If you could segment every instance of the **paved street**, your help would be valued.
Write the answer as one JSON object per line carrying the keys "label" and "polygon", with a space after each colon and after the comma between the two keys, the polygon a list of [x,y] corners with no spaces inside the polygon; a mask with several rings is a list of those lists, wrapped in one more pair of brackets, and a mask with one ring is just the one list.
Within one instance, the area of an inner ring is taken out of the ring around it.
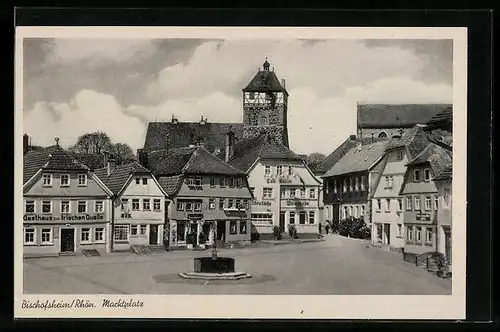
{"label": "paved street", "polygon": [[366,247],[366,241],[345,238],[335,235],[329,235],[324,242],[280,245],[269,247],[219,250],[219,256],[236,257],[236,271],[243,271],[251,274],[254,278],[238,281],[220,282],[191,281],[178,278],[177,273],[193,270],[193,257],[210,255],[210,251],[201,252],[183,251],[159,253],[143,256],[128,253],[97,257],[68,257],[29,259],[24,260],[24,293],[81,294],[95,293],[152,294],[262,294],[266,295],[283,294],[319,295],[326,294],[451,294],[451,281],[439,278],[423,269],[403,261],[401,255],[375,248]]}

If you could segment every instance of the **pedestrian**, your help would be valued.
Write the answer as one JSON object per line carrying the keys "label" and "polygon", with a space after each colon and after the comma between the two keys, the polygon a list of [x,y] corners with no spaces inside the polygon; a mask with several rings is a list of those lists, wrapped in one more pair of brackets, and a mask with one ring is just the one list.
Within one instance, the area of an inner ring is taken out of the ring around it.
{"label": "pedestrian", "polygon": [[329,225],[328,223],[325,227],[326,235],[330,234],[329,233]]}
{"label": "pedestrian", "polygon": [[319,226],[319,233],[321,236],[322,230],[322,226],[321,221],[318,226]]}

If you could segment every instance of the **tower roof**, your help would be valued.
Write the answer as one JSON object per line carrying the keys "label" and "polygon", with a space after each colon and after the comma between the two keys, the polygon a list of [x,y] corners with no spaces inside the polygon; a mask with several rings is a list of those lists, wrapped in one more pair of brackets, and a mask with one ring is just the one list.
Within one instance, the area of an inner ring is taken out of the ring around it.
{"label": "tower roof", "polygon": [[274,71],[269,71],[270,65],[266,57],[266,59],[263,65],[264,70],[259,70],[247,86],[242,90],[245,92],[284,92],[288,94],[284,86],[280,82]]}

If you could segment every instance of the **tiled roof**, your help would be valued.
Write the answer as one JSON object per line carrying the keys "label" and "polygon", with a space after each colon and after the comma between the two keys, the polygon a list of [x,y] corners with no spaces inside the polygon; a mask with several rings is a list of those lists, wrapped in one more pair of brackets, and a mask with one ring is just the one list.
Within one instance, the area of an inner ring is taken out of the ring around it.
{"label": "tiled roof", "polygon": [[358,128],[388,128],[411,127],[417,124],[426,124],[431,118],[449,107],[449,104],[358,104],[357,116]]}
{"label": "tiled roof", "polygon": [[444,169],[436,176],[434,178],[435,182],[437,180],[441,180],[452,179],[452,164]]}
{"label": "tiled roof", "polygon": [[414,127],[407,131],[399,138],[391,138],[388,143],[386,150],[390,150],[395,148],[402,147],[406,146],[410,154],[410,158],[413,158],[425,149],[429,143],[429,141],[422,125],[415,125]]}
{"label": "tiled roof", "polygon": [[161,151],[153,152],[148,154],[148,164],[157,177],[176,175],[187,173],[188,174],[212,174],[231,175],[246,174],[238,169],[237,169],[222,160],[208,151],[202,146],[173,149],[166,151]]}
{"label": "tiled roof", "polygon": [[26,183],[39,169],[56,170],[89,170],[89,168],[76,159],[68,152],[59,146],[55,145],[43,149],[30,151],[23,156],[23,183]]}
{"label": "tiled roof", "polygon": [[105,156],[103,155],[92,154],[84,153],[70,152],[72,156],[84,164],[88,166],[92,170],[104,167],[105,165]]}
{"label": "tiled roof", "polygon": [[292,151],[276,139],[265,132],[251,139],[246,139],[239,142],[235,145],[234,153],[229,162],[229,164],[241,170],[246,172],[258,158],[264,159],[297,160],[303,160],[303,158]]}
{"label": "tiled roof", "polygon": [[419,154],[412,160],[407,165],[415,165],[425,163],[429,163],[432,168],[433,174],[438,175],[444,170],[452,166],[452,155],[451,151],[449,151],[433,143],[429,143],[427,147]]}
{"label": "tiled roof", "polygon": [[205,144],[205,148],[211,152],[219,149],[218,157],[223,157],[225,149],[226,136],[229,131],[233,131],[236,140],[243,138],[243,123],[213,123],[207,122],[203,124],[200,122],[179,122],[175,123],[169,122],[150,122],[148,126],[144,147],[144,151],[152,151],[165,149],[182,148],[197,143],[200,139]]}
{"label": "tiled roof", "polygon": [[170,196],[175,196],[182,183],[183,177],[182,175],[173,175],[175,176],[163,177],[159,177],[158,181],[163,190]]}
{"label": "tiled roof", "polygon": [[441,128],[447,130],[452,130],[453,110],[452,105],[449,105],[448,107],[439,113],[432,117],[431,117],[427,123],[428,127],[428,129]]}
{"label": "tiled roof", "polygon": [[329,170],[321,177],[329,177],[356,172],[367,171],[380,158],[384,155],[386,146],[388,142],[387,140],[363,145],[359,151],[357,147],[352,148]]}
{"label": "tiled roof", "polygon": [[108,177],[107,171],[107,167],[96,169],[94,172],[97,177],[115,194],[119,194],[119,192],[123,187],[126,183],[129,178],[133,174],[150,174],[151,172],[135,161],[129,163],[116,166],[112,169],[111,173]]}
{"label": "tiled roof", "polygon": [[279,80],[274,71],[259,70],[250,82],[243,90],[245,92],[286,92],[286,90],[281,84]]}

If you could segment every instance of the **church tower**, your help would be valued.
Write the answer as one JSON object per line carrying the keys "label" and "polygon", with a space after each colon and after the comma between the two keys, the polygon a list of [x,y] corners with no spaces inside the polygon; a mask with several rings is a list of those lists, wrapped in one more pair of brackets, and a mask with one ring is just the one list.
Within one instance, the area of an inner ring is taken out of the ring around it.
{"label": "church tower", "polygon": [[243,110],[244,138],[251,138],[257,136],[263,132],[267,132],[281,141],[287,147],[289,147],[287,124],[287,111],[288,93],[285,87],[285,80],[280,81],[274,72],[274,68],[270,71],[270,64],[266,58],[262,71],[260,68],[254,77],[247,86],[243,90]]}

